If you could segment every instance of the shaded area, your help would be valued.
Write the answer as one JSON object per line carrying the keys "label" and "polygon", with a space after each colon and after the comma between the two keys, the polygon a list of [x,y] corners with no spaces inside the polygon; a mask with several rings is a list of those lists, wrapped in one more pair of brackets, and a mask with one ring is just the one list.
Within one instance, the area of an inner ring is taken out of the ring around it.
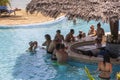
{"label": "shaded area", "polygon": [[118,34],[119,26],[120,12],[120,8],[119,3],[120,5],[120,0],[60,0],[62,1],[56,0],[33,0],[27,5],[26,10],[26,11],[32,14],[36,12],[39,13],[40,11],[43,15],[48,16],[55,18],[62,13],[63,13],[70,19],[80,18],[86,21],[94,20],[99,21],[97,20],[102,20],[104,22],[108,22],[110,23],[111,35],[113,36],[112,38],[114,42],[112,43],[120,43],[120,41],[118,41]]}
{"label": "shaded area", "polygon": [[35,12],[40,12],[46,16],[50,16],[55,18],[61,13],[65,13],[67,16],[72,18],[75,17],[83,19],[87,21],[93,20],[93,19],[97,20],[101,19],[106,22],[107,20],[109,23],[109,18],[114,18],[114,21],[116,19],[115,16],[119,16],[117,17],[120,18],[120,8],[119,3],[120,5],[120,0],[59,0],[61,1],[57,0],[33,0],[27,5],[26,10],[26,11],[31,13],[31,14]]}

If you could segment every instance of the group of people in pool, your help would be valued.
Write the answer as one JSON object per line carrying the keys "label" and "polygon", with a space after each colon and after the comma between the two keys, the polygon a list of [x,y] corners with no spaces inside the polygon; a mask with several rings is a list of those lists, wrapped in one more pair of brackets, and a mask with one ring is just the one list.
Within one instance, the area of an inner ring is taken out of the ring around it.
{"label": "group of people in pool", "polygon": [[56,34],[53,40],[51,40],[51,36],[48,34],[45,35],[45,37],[46,41],[42,44],[42,46],[46,46],[46,50],[48,54],[49,52],[52,56],[51,59],[54,60],[58,60],[56,61],[60,64],[63,64],[67,62],[68,58],[68,54],[65,50],[65,46],[63,42],[64,42],[64,37],[65,36],[61,35],[61,31],[59,29],[58,31],[57,29]]}
{"label": "group of people in pool", "polygon": [[[64,37],[61,33],[61,31],[59,30],[56,31],[56,34],[53,40],[52,40],[50,35],[48,34],[45,35],[45,37],[46,41],[42,44],[42,46],[46,46],[46,49],[47,53],[51,54],[52,55],[51,59],[54,60],[56,60],[59,64],[63,64],[67,63],[68,59],[68,53],[66,51],[67,47],[63,44],[66,42],[68,43],[69,42],[73,42],[75,41],[75,37],[73,36],[74,32],[74,29],[70,29],[70,32],[66,35],[65,39]],[[104,60],[98,63],[98,67],[97,71],[100,71],[99,77],[105,79],[109,80],[110,79],[110,75],[112,72],[112,64],[110,62],[110,57],[108,53],[106,53],[105,55],[104,53],[103,59]],[[99,22],[97,25],[97,30],[95,30],[93,25],[91,26],[89,31],[88,34],[88,35],[93,37],[96,36],[97,36],[96,41],[97,43],[101,44],[102,38],[103,34],[104,36],[104,31],[101,27],[101,25]],[[37,41],[33,41],[29,43],[30,47],[29,46],[29,51],[35,51],[35,50],[37,47],[38,46]],[[81,31],[79,31],[79,36],[78,34],[77,38],[80,39],[86,36],[85,33],[84,33]]]}

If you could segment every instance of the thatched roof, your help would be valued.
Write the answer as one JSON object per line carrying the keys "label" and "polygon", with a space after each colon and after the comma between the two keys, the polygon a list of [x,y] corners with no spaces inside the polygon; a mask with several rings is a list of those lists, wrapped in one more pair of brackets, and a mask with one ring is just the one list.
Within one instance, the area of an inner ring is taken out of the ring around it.
{"label": "thatched roof", "polygon": [[67,17],[72,18],[74,17],[81,18],[88,21],[92,19],[97,20],[101,19],[102,20],[105,22],[109,21],[110,18],[114,19],[112,20],[119,19],[120,19],[120,0],[33,0],[27,5],[26,10],[26,11],[32,14],[32,13],[37,12],[41,12],[43,15],[52,17],[56,18],[60,13],[62,13],[66,14]]}

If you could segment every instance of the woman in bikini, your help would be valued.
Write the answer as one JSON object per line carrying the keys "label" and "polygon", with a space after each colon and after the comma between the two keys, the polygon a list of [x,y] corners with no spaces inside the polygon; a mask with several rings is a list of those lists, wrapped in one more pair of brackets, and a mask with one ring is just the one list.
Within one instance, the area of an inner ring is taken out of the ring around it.
{"label": "woman in bikini", "polygon": [[105,54],[103,58],[103,61],[98,63],[98,69],[96,70],[100,71],[99,77],[103,79],[109,80],[110,78],[110,76],[112,72],[112,64],[110,63],[110,59],[109,54]]}
{"label": "woman in bikini", "polygon": [[46,41],[42,44],[42,46],[46,46],[46,49],[47,53],[50,53],[48,50],[50,43],[52,42],[51,37],[49,34],[46,34],[45,37]]}
{"label": "woman in bikini", "polygon": [[93,25],[92,24],[88,33],[88,35],[93,37],[96,36],[96,31]]}

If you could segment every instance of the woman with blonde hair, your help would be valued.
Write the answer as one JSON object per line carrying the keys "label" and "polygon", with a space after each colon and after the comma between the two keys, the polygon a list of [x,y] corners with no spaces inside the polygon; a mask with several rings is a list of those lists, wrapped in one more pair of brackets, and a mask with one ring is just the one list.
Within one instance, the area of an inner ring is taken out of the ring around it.
{"label": "woman with blonde hair", "polygon": [[94,25],[91,25],[90,29],[88,33],[88,35],[93,37],[96,36],[96,30],[94,29]]}

